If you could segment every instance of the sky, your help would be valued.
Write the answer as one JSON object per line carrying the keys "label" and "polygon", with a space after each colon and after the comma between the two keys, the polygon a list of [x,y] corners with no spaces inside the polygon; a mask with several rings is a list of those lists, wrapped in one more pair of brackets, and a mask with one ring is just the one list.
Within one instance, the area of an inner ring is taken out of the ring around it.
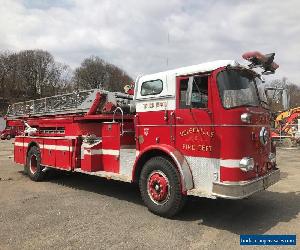
{"label": "sky", "polygon": [[300,85],[300,0],[292,0],[239,1],[231,0],[222,1],[214,0],[118,0],[0,0],[0,50],[10,50],[17,51],[27,49],[40,49],[47,50],[55,56],[56,60],[70,65],[73,69],[81,64],[82,59],[95,55],[122,68],[133,78],[140,74],[146,74],[215,60],[228,59],[234,59],[244,63],[241,55],[247,51],[257,50],[265,53],[276,52],[275,60],[280,66],[275,75],[269,79],[287,77],[289,81]]}

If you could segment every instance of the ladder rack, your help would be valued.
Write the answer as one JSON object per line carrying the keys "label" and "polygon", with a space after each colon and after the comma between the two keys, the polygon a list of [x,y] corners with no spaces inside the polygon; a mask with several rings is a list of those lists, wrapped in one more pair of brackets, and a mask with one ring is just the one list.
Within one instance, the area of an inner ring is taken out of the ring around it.
{"label": "ladder rack", "polygon": [[109,101],[113,100],[112,101],[121,106],[130,105],[130,101],[133,99],[130,95],[118,92],[111,92],[103,90],[97,89],[87,90],[79,91],[71,93],[59,95],[33,100],[22,102],[15,103],[9,106],[7,113],[7,117],[12,118],[18,118],[30,116],[43,116],[47,115],[70,114],[82,114],[87,112],[90,108],[92,104],[96,97],[97,92],[106,95]]}

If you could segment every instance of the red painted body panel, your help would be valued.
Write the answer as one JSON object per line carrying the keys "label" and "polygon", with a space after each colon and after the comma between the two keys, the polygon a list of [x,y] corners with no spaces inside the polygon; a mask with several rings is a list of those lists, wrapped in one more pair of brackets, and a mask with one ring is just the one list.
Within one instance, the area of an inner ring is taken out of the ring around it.
{"label": "red painted body panel", "polygon": [[177,87],[177,99],[176,106],[177,108],[174,114],[173,118],[176,125],[175,132],[175,144],[177,149],[183,154],[187,156],[199,157],[214,158],[220,158],[220,143],[216,135],[216,127],[212,126],[214,123],[214,116],[212,104],[213,102],[213,93],[211,89],[211,82],[208,78],[208,104],[207,108],[180,108],[179,104],[180,94],[179,87],[180,81],[188,77],[177,77],[176,81]]}
{"label": "red painted body panel", "polygon": [[17,136],[15,142],[15,162],[22,164],[25,164],[26,160],[26,156],[29,148],[33,144],[38,146],[40,150],[41,158],[41,164],[46,166],[55,167],[62,169],[70,170],[74,167],[73,154],[75,140],[73,139],[53,138],[49,138],[45,137],[43,138],[23,136]]}
{"label": "red painted body panel", "polygon": [[[213,72],[212,76],[213,102],[213,110],[217,110],[214,114],[214,123],[216,126],[216,135],[218,136],[220,143],[220,159],[240,159],[244,157],[253,157],[256,163],[256,168],[254,171],[244,172],[238,168],[221,168],[221,181],[236,181],[252,179],[258,176],[265,174],[264,167],[268,160],[268,156],[271,149],[270,140],[264,147],[259,140],[259,133],[262,127],[266,127],[270,134],[270,115],[269,111],[261,107],[242,107],[231,109],[225,109],[222,105],[218,90],[216,79],[218,73],[224,69],[220,69]],[[251,124],[246,124],[241,121],[241,113],[251,113]]]}
{"label": "red painted body panel", "polygon": [[62,139],[64,140],[57,140],[56,142],[56,146],[65,147],[61,149],[63,150],[56,150],[56,152],[55,159],[56,157],[55,167],[56,167],[69,170],[73,167],[72,166],[73,140],[66,140]]}
{"label": "red painted body panel", "polygon": [[26,149],[23,145],[24,141],[24,138],[22,137],[16,137],[15,141],[14,152],[14,161],[17,163],[21,164],[25,164],[25,161]]}
{"label": "red painted body panel", "polygon": [[112,123],[106,123],[102,124],[102,146],[103,152],[102,159],[103,169],[104,171],[118,173],[120,168],[119,155],[120,145],[121,147],[120,136],[121,131],[120,128],[120,123],[114,122],[110,122]]}
{"label": "red painted body panel", "polygon": [[102,143],[100,140],[100,142],[93,146],[87,146],[83,145],[82,148],[83,158],[82,156],[81,162],[81,166],[80,166],[82,170],[88,172],[103,171],[102,155],[98,154],[93,154],[93,152],[96,152],[102,149]]}
{"label": "red painted body panel", "polygon": [[56,140],[58,139],[44,139],[42,143],[41,141],[39,144],[41,148],[42,145],[40,144],[43,143],[43,149],[41,150],[42,154],[42,159],[41,164],[49,166],[51,166],[55,167],[56,165],[56,150],[52,149],[51,147],[47,148],[46,145],[49,145],[55,147],[56,145]]}
{"label": "red painted body panel", "polygon": [[[148,147],[154,145],[162,144],[167,145],[174,145],[174,140],[170,137],[175,135],[170,124],[174,121],[171,117],[171,111],[157,111],[155,112],[142,112],[137,114],[137,120],[136,118],[137,126],[137,130],[136,128],[137,133],[136,135],[138,144],[137,145],[137,150],[144,151]],[[164,118],[167,117],[167,119]]]}

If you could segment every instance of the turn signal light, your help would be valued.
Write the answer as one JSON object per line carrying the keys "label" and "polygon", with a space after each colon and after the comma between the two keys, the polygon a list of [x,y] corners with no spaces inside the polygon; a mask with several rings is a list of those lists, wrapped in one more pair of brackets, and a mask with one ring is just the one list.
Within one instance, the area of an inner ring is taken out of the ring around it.
{"label": "turn signal light", "polygon": [[253,170],[255,165],[254,163],[254,159],[249,157],[245,157],[241,159],[239,165],[241,170],[245,172],[247,172]]}
{"label": "turn signal light", "polygon": [[241,121],[245,123],[251,123],[251,114],[247,113],[243,113],[242,115],[241,113]]}

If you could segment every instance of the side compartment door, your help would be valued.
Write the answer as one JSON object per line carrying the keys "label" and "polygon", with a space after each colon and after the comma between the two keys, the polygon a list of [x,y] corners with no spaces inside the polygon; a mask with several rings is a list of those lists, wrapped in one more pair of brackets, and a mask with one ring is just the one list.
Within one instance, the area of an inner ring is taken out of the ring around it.
{"label": "side compartment door", "polygon": [[56,140],[51,138],[52,139],[47,139],[49,138],[45,139],[44,138],[44,143],[42,153],[43,157],[42,158],[42,165],[50,166],[55,167],[56,153],[56,149],[55,151],[56,145]]}
{"label": "side compartment door", "polygon": [[21,164],[25,164],[26,160],[25,154],[26,152],[27,147],[25,148],[24,142],[24,138],[22,137],[16,137],[14,144],[14,161],[17,163]]}
{"label": "side compartment door", "polygon": [[56,162],[55,166],[58,168],[69,170],[71,169],[71,160],[72,155],[71,152],[73,151],[72,144],[72,140],[64,139],[60,139],[56,140]]}
{"label": "side compartment door", "polygon": [[101,152],[102,156],[102,161],[103,171],[110,172],[119,173],[120,165],[120,123],[114,122],[107,122],[102,124],[102,148]]}

